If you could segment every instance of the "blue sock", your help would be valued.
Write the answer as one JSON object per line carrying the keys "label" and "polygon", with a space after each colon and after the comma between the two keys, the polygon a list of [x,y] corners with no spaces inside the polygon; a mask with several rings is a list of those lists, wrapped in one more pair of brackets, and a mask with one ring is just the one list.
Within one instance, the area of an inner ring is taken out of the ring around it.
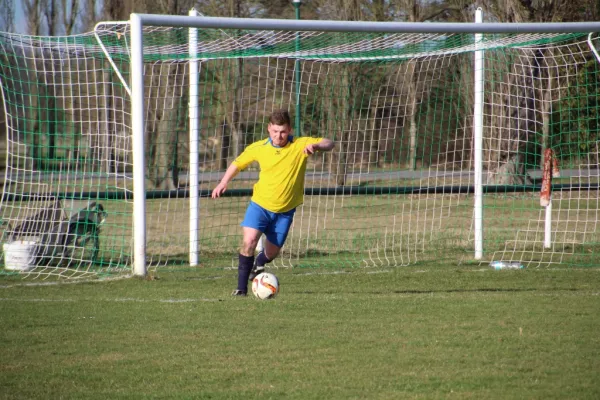
{"label": "blue sock", "polygon": [[242,292],[247,292],[248,286],[248,278],[254,263],[254,256],[245,256],[239,253],[238,277],[238,283],[237,290],[244,291]]}
{"label": "blue sock", "polygon": [[272,260],[267,258],[264,252],[265,251],[261,251],[256,258],[256,265],[260,267],[261,267],[268,263],[272,261]]}

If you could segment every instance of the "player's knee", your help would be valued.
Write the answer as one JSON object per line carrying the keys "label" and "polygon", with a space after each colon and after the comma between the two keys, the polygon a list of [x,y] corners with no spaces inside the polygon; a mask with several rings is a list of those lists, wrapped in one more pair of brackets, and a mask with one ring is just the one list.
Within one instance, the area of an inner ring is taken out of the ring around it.
{"label": "player's knee", "polygon": [[246,240],[245,239],[242,245],[241,253],[247,256],[254,255],[254,253],[258,243],[258,241]]}
{"label": "player's knee", "polygon": [[244,244],[240,250],[240,253],[245,256],[249,256],[254,255],[254,249],[251,247]]}
{"label": "player's knee", "polygon": [[264,251],[263,249],[265,255],[269,260],[273,260],[274,259],[278,256],[280,251],[280,247],[277,246],[270,243],[267,243],[264,248]]}
{"label": "player's knee", "polygon": [[278,256],[279,252],[278,250],[274,251],[269,251],[265,249],[264,252],[265,256],[270,260],[272,260],[276,258]]}

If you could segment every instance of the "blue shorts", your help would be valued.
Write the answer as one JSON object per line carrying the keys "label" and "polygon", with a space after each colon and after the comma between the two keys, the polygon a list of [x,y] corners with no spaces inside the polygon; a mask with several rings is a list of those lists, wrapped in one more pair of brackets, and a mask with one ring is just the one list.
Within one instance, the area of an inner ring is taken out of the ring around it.
{"label": "blue shorts", "polygon": [[255,203],[251,201],[247,209],[244,219],[241,223],[241,227],[251,227],[264,233],[269,241],[279,247],[283,247],[293,220],[295,209],[282,213],[275,213],[267,210]]}

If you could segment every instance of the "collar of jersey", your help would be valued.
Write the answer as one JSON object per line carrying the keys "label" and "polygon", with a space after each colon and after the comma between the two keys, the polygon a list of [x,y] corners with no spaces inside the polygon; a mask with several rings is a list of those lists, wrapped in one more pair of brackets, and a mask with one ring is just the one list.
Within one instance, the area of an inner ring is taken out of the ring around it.
{"label": "collar of jersey", "polygon": [[[271,144],[273,147],[278,148],[282,148],[286,146],[280,147],[282,146],[277,146],[273,144],[271,139],[270,136],[265,144]],[[292,143],[294,138],[293,135],[289,135],[288,138],[288,142],[287,140],[286,147],[288,143]]]}

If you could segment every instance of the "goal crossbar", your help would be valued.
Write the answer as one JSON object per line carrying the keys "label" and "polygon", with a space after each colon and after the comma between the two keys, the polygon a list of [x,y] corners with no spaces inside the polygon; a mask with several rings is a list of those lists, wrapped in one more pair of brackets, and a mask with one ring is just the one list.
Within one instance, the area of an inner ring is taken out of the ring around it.
{"label": "goal crossbar", "polygon": [[305,20],[258,19],[244,18],[171,16],[154,14],[132,13],[131,20],[138,19],[142,25],[148,25],[170,27],[264,30],[301,31],[348,32],[397,33],[576,33],[600,32],[600,22],[532,23],[450,23],[438,22],[434,23],[418,22],[413,23],[399,22],[339,21]]}

